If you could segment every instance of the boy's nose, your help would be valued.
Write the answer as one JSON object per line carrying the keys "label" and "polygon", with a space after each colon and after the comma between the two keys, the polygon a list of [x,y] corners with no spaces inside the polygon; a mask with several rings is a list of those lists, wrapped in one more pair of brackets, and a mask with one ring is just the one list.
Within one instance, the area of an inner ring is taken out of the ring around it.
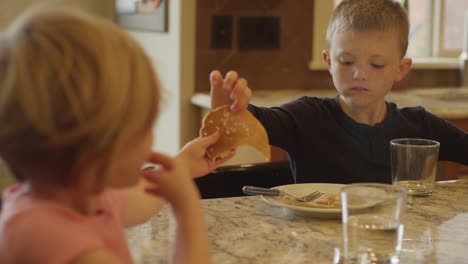
{"label": "boy's nose", "polygon": [[356,67],[353,72],[353,79],[356,80],[367,80],[367,75],[364,69],[362,68],[360,68]]}

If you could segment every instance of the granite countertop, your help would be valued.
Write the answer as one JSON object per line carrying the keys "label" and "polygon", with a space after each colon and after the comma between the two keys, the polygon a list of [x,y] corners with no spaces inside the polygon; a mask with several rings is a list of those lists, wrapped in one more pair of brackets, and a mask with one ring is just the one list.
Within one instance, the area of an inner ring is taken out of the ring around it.
{"label": "granite countertop", "polygon": [[[298,216],[286,211],[282,208],[267,205],[258,197],[236,197],[232,198],[209,199],[201,201],[207,221],[214,263],[230,264],[257,263],[286,263],[290,264],[309,263],[332,263],[335,249],[340,247],[342,230],[341,219],[317,219]],[[414,239],[411,243],[403,241],[403,248],[408,250],[401,253],[401,263],[466,263],[468,257],[468,181],[438,182],[432,196],[421,198],[409,198],[404,222],[405,230],[404,240],[410,236]],[[166,207],[147,223],[127,230],[127,237],[131,251],[137,263],[169,263],[176,225],[170,207]]]}
{"label": "granite countertop", "polygon": [[[444,88],[416,89],[411,89],[407,91],[395,92],[390,92],[387,96],[387,101],[395,102],[398,107],[417,106],[423,106],[429,111],[445,119],[463,119],[468,118],[468,88],[459,88],[448,87]],[[255,105],[268,107],[277,106],[303,96],[328,97],[333,97],[337,95],[336,90],[262,90],[254,91],[251,101]],[[192,103],[204,109],[210,109],[210,98],[208,93],[196,93],[192,98]]]}

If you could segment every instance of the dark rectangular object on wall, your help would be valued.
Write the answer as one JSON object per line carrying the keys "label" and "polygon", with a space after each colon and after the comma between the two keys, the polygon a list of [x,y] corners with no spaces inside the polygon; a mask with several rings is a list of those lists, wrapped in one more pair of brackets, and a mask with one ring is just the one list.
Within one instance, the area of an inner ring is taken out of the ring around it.
{"label": "dark rectangular object on wall", "polygon": [[274,16],[264,16],[262,17],[239,17],[238,22],[238,46],[240,50],[259,50],[268,49],[268,50],[280,48],[280,17]]}
{"label": "dark rectangular object on wall", "polygon": [[212,16],[212,25],[211,44],[212,49],[232,49],[232,31],[233,20],[232,16]]}

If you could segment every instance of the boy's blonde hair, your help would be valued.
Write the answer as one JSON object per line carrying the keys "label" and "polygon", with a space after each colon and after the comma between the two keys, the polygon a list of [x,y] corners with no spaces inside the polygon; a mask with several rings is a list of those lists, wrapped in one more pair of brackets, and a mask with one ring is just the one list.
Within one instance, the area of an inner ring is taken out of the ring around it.
{"label": "boy's blonde hair", "polygon": [[408,16],[407,12],[404,8],[398,1],[390,0],[343,0],[334,10],[327,29],[327,34],[326,36],[329,48],[336,32],[344,32],[350,30],[377,30],[382,31],[393,30],[400,35],[399,37],[401,57],[405,56],[408,46],[409,24]]}
{"label": "boy's blonde hair", "polygon": [[[98,178],[92,180],[95,190],[102,191],[104,181],[103,177],[116,154],[150,133],[158,112],[160,93],[159,82],[150,62],[140,46],[129,36],[110,21],[106,21],[74,11],[61,9],[40,8],[26,13],[13,24],[9,28],[1,38],[0,49],[0,155],[6,159],[15,171],[15,166],[32,170],[54,172],[50,175],[36,174],[67,186],[80,184],[82,180],[79,175],[88,164],[98,164]],[[28,175],[17,175],[21,178],[28,178]],[[54,166],[58,169],[49,169]]]}

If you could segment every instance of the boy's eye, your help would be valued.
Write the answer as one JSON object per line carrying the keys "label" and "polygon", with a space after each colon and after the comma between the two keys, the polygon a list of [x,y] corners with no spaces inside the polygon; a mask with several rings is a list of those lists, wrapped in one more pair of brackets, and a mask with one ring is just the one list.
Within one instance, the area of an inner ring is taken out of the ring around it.
{"label": "boy's eye", "polygon": [[353,61],[346,60],[340,59],[339,62],[344,65],[349,65],[353,64]]}
{"label": "boy's eye", "polygon": [[386,65],[378,64],[371,64],[371,66],[377,69],[380,69],[384,67]]}

